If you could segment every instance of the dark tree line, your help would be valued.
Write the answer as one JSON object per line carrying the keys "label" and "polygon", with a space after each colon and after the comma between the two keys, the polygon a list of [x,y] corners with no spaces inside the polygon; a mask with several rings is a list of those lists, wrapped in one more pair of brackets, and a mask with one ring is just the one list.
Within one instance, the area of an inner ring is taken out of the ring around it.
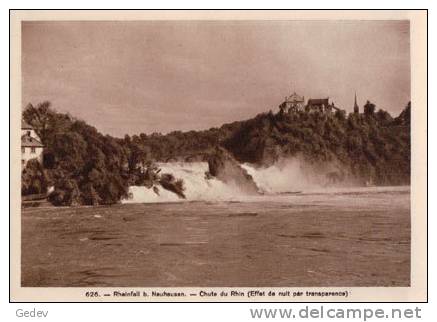
{"label": "dark tree line", "polygon": [[50,103],[45,102],[36,106],[28,105],[23,113],[24,120],[33,126],[45,147],[43,155],[43,164],[48,183],[54,186],[54,192],[50,194],[49,200],[55,205],[73,205],[84,204],[91,205],[116,203],[123,197],[127,195],[128,183],[128,174],[126,163],[128,154],[124,146],[112,137],[103,135],[94,128],[83,121],[78,120],[67,114],[58,113],[50,108]]}
{"label": "dark tree line", "polygon": [[[49,199],[54,205],[68,205],[83,204],[90,205],[115,203],[127,195],[129,185],[140,184],[152,187],[158,180],[153,163],[178,160],[189,161],[206,161],[217,146],[225,147],[239,162],[249,162],[261,165],[269,165],[282,157],[301,155],[309,162],[322,162],[336,159],[355,176],[366,180],[370,178],[377,184],[399,184],[410,183],[410,102],[396,119],[384,110],[376,110],[375,105],[369,102],[364,106],[364,114],[352,113],[348,115],[341,111],[331,114],[298,112],[293,114],[265,113],[245,121],[240,121],[203,131],[175,132],[164,135],[159,133],[134,135],[117,138],[101,134],[93,127],[67,114],[59,113],[52,109],[48,101],[34,106],[29,104],[23,112],[23,119],[33,126],[45,147],[43,155],[43,168],[30,161],[22,173],[22,194],[43,192],[52,184],[55,188]],[[177,182],[182,187],[184,183]]]}
{"label": "dark tree line", "polygon": [[293,114],[269,113],[261,114],[243,123],[235,133],[224,142],[224,146],[241,162],[249,162],[261,165],[267,165],[272,164],[281,158],[292,156],[301,155],[309,162],[317,164],[334,161],[341,165],[342,171],[349,172],[351,176],[363,182],[370,181],[376,184],[385,185],[410,184],[410,114],[411,104],[409,103],[398,117],[394,118],[387,112],[380,109],[376,112],[376,106],[368,101],[364,107],[364,113],[351,113],[347,116],[341,110],[331,114],[298,112]]}

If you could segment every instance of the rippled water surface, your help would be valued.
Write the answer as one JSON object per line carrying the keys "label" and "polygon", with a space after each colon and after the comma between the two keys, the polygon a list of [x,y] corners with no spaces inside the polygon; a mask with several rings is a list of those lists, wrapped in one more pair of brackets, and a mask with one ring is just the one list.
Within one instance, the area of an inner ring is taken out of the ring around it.
{"label": "rippled water surface", "polygon": [[371,188],[316,190],[299,193],[264,196],[228,201],[127,204],[108,207],[52,208],[28,208],[22,210],[22,286],[245,286],[408,286],[410,282],[410,187]]}

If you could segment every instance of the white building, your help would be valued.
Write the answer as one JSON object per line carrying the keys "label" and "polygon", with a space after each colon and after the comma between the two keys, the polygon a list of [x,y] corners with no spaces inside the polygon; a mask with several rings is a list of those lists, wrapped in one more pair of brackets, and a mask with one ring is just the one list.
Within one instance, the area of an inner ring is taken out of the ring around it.
{"label": "white building", "polygon": [[280,111],[283,113],[291,113],[295,112],[302,111],[304,107],[304,103],[305,99],[304,96],[300,96],[294,92],[293,94],[287,97],[287,95],[284,100],[284,101],[279,107]]}
{"label": "white building", "polygon": [[44,147],[39,138],[32,127],[24,121],[22,121],[22,125],[21,148],[21,153],[22,157],[21,158],[22,166],[24,167],[29,159],[36,159],[40,162],[42,162],[42,155]]}

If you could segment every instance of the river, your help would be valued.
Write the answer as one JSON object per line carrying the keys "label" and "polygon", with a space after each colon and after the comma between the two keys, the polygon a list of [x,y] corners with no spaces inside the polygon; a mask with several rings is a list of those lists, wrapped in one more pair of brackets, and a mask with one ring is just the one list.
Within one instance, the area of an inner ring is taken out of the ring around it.
{"label": "river", "polygon": [[274,194],[250,197],[235,195],[228,200],[183,201],[136,203],[111,206],[66,208],[27,208],[22,210],[22,282],[23,286],[207,286],[249,287],[276,286],[408,286],[410,282],[410,187],[373,187],[341,188],[313,188],[293,194]]}

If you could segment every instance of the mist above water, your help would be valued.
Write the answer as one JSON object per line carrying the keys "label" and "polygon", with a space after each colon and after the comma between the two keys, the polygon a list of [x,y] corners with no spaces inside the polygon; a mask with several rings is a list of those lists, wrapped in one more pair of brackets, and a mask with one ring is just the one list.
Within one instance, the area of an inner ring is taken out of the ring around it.
{"label": "mist above water", "polygon": [[[241,165],[252,177],[260,192],[259,196],[248,195],[233,182],[227,184],[213,177],[209,177],[205,174],[209,170],[207,162],[182,162],[158,163],[161,173],[172,173],[176,179],[182,179],[184,183],[184,193],[186,197],[185,201],[229,201],[262,200],[275,198],[290,197],[305,194],[326,194],[339,193],[344,194],[354,192],[365,193],[372,191],[387,190],[387,188],[375,187],[353,187],[348,183],[333,183],[326,180],[326,172],[331,170],[336,166],[328,165],[321,167],[310,166],[297,158],[283,160],[269,167],[257,168],[248,164]],[[148,203],[171,202],[180,202],[185,200],[179,198],[176,194],[159,186],[157,192],[142,186],[130,186],[129,190],[130,198],[121,202],[126,203]]]}
{"label": "mist above water", "polygon": [[[161,173],[172,173],[176,179],[182,179],[184,183],[186,200],[190,201],[197,200],[230,200],[236,196],[242,195],[242,191],[235,185],[228,185],[221,181],[215,178],[207,179],[206,174],[208,170],[208,163],[204,162],[172,162],[168,163],[158,163],[158,167],[161,169]],[[158,194],[151,189],[141,186],[131,186],[128,191],[133,197],[128,200],[124,200],[125,203],[134,202],[168,202],[183,201],[175,194],[159,186]]]}
{"label": "mist above water", "polygon": [[295,192],[322,187],[324,179],[322,175],[318,174],[315,170],[306,166],[297,158],[293,158],[291,159],[284,159],[269,167],[260,168],[256,168],[248,164],[242,164],[242,166],[253,178],[260,190],[269,194]]}

